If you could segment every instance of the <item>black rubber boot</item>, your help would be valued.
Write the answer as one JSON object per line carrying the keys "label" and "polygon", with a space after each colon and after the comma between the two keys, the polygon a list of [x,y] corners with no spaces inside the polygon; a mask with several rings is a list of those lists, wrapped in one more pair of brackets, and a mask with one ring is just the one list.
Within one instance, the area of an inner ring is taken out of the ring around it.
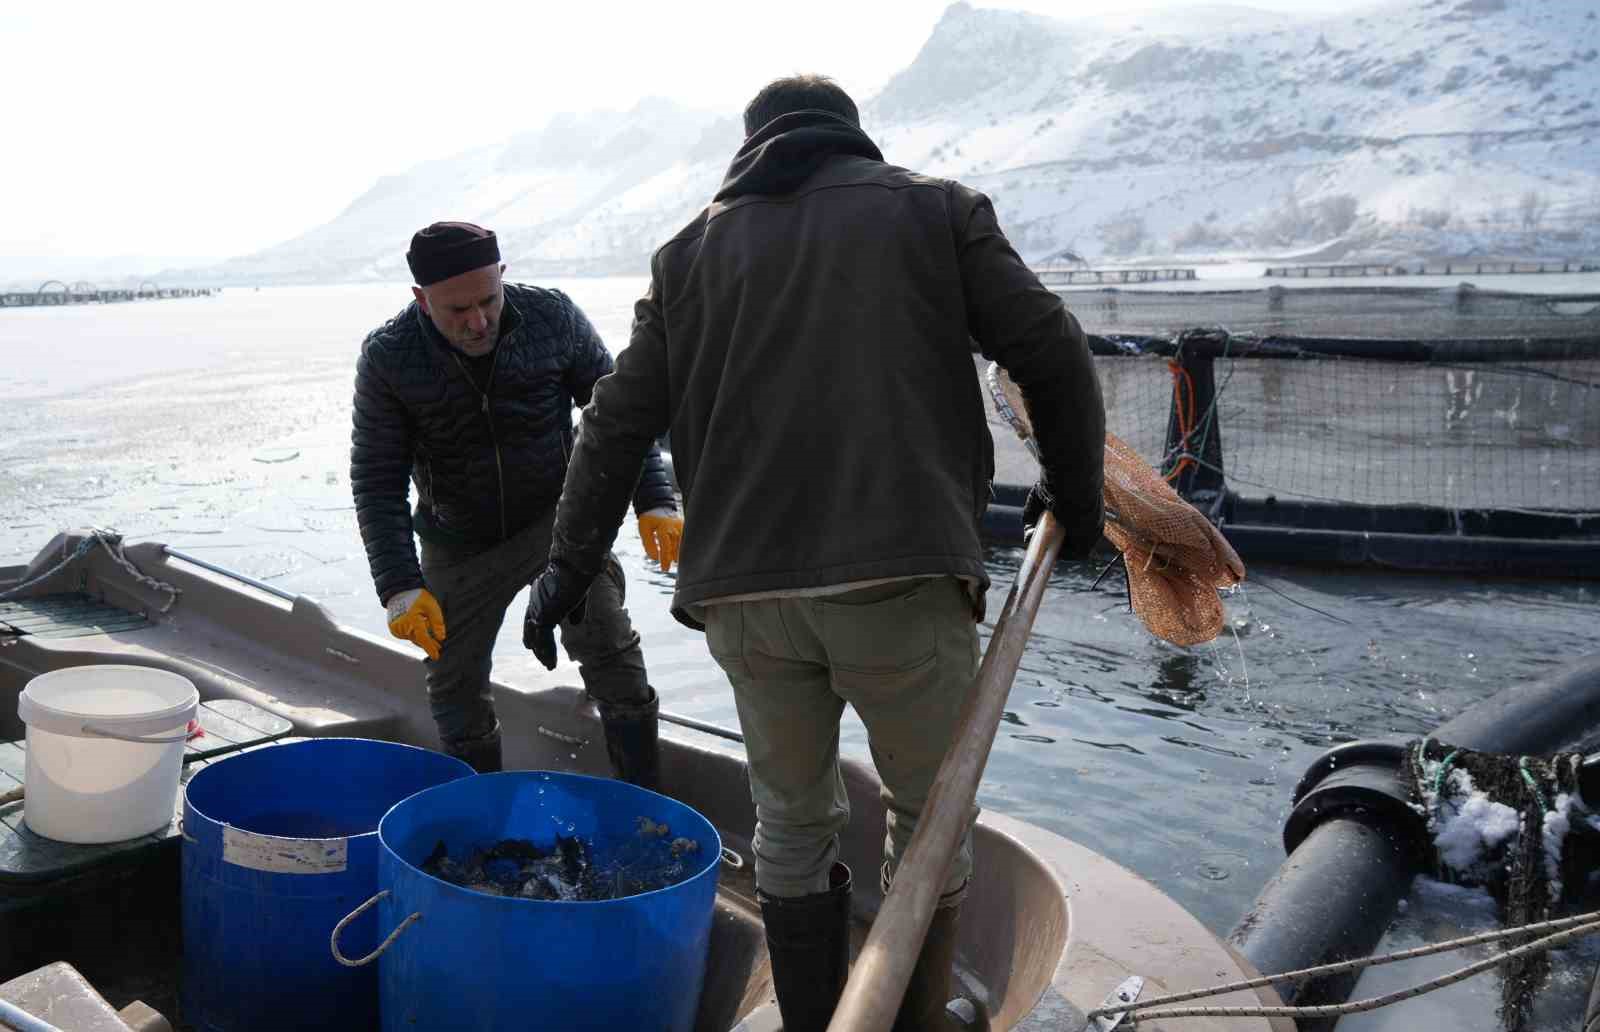
{"label": "black rubber boot", "polygon": [[986,1032],[990,1027],[987,1009],[976,1000],[952,995],[951,987],[959,917],[961,906],[958,902],[937,907],[893,1027],[893,1032]]}
{"label": "black rubber boot", "polygon": [[463,742],[447,743],[444,749],[448,754],[466,762],[478,773],[494,773],[502,770],[502,747],[499,728],[486,737]]}
{"label": "black rubber boot", "polygon": [[837,861],[830,870],[830,888],[825,892],[796,897],[771,897],[758,889],[773,980],[784,1032],[825,1032],[845,986],[849,965],[849,926],[851,879],[849,867]]}
{"label": "black rubber boot", "polygon": [[618,779],[652,791],[659,791],[659,763],[658,726],[659,698],[652,687],[649,699],[642,703],[598,703],[608,755],[614,776]]}

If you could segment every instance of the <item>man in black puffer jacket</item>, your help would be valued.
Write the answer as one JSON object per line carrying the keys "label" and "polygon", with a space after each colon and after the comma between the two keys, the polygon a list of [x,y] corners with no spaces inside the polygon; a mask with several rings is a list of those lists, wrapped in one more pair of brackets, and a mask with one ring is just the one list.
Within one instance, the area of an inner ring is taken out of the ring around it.
{"label": "man in black puffer jacket", "polygon": [[[430,702],[444,748],[481,772],[501,769],[501,739],[489,684],[492,649],[508,605],[546,563],[554,515],[574,442],[572,407],[588,404],[595,382],[612,371],[612,359],[581,310],[560,291],[504,283],[495,234],[468,223],[435,223],[415,234],[407,257],[416,282],[413,303],[365,339],[357,366],[351,475],[357,517],[377,592],[388,611],[391,632],[423,648]],[[639,640],[627,616],[622,568],[610,553],[585,602],[561,625],[562,639],[602,717],[608,751],[617,776],[653,789],[657,781],[657,697],[648,683]],[[676,558],[682,523],[659,450],[653,446],[633,478],[632,495],[646,552],[668,570]],[[548,642],[525,641],[549,670],[556,662],[553,635]],[[414,513],[408,507],[408,480],[415,483],[419,500]],[[411,536],[422,539],[420,564]]]}

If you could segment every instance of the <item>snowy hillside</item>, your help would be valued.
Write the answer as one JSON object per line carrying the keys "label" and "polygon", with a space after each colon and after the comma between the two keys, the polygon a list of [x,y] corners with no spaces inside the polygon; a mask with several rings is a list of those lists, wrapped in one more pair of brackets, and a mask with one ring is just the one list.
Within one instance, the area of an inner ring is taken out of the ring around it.
{"label": "snowy hillside", "polygon": [[[1230,6],[1069,22],[958,3],[948,9],[915,60],[863,106],[864,124],[892,162],[963,180],[989,193],[1018,249],[1037,262],[1067,249],[1096,262],[1231,254],[1377,258],[1482,254],[1592,255],[1600,252],[1600,17],[1592,0],[1389,0],[1337,18],[1300,19]],[[437,217],[468,218],[495,227],[520,274],[644,271],[648,254],[709,200],[741,135],[736,118],[688,112],[654,99],[623,115],[562,116],[542,130],[383,179],[336,220],[284,245],[206,271],[233,281],[404,278],[403,248],[411,230]]]}
{"label": "snowy hillside", "polygon": [[[659,192],[677,168],[693,162],[705,132],[717,124],[716,116],[691,111],[653,97],[622,114],[558,115],[542,128],[450,158],[424,163],[402,174],[382,178],[335,219],[285,244],[190,275],[248,282],[409,279],[403,256],[413,230],[438,219],[468,219],[496,229],[504,255],[527,271],[524,260],[547,251],[570,273],[604,272],[623,264],[637,271],[653,246],[649,237],[632,237],[620,221],[596,217],[601,208],[638,189]],[[736,149],[740,133],[728,122],[732,142],[718,141],[715,151],[720,155]],[[671,198],[673,211],[694,209],[693,201]]]}
{"label": "snowy hillside", "polygon": [[1365,8],[1354,16],[1300,22],[1227,8],[1107,26],[953,7],[916,61],[871,103],[871,117],[891,159],[962,179],[989,191],[1019,247],[1034,258],[1065,247],[1090,256],[1219,252],[1446,253],[1595,251],[1600,197],[1600,18],[1589,0],[1409,0]]}

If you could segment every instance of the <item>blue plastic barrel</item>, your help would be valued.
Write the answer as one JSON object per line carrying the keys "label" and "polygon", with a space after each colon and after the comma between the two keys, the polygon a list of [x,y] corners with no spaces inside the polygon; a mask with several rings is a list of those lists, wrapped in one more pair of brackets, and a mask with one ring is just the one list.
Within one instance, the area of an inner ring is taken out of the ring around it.
{"label": "blue plastic barrel", "polygon": [[[242,1032],[304,1028],[374,1029],[378,1021],[378,992],[374,971],[339,966],[329,954],[328,939],[337,921],[376,891],[379,846],[376,830],[384,814],[398,802],[418,792],[474,773],[458,759],[415,747],[361,739],[331,738],[308,740],[258,749],[214,762],[190,779],[185,792],[182,868],[183,965],[180,1002],[185,1023],[206,1032]],[[350,926],[345,936],[352,948],[376,946],[376,920],[370,916]]]}
{"label": "blue plastic barrel", "polygon": [[[670,798],[618,781],[556,772],[524,771],[485,775],[427,790],[394,807],[379,826],[380,933],[401,929],[378,959],[383,1032],[446,1029],[462,1032],[539,1028],[684,1031],[692,1029],[704,976],[715,901],[721,841],[714,827],[696,811]],[[558,834],[589,839],[599,866],[636,833],[640,817],[668,827],[670,836],[696,842],[682,882],[656,891],[604,901],[550,901],[492,896],[453,885],[421,872],[419,866],[442,840],[455,855],[513,837],[550,847]]]}

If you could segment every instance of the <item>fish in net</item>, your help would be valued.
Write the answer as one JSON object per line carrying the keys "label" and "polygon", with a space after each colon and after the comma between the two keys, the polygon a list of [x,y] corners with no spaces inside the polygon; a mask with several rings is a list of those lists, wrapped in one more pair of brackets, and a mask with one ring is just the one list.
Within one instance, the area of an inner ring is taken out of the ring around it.
{"label": "fish in net", "polygon": [[[1132,448],[1109,431],[1105,439],[1104,472],[1105,536],[1120,553],[1127,573],[1131,608],[1152,633],[1177,645],[1193,645],[1210,641],[1222,632],[1225,617],[1218,591],[1238,585],[1245,579],[1245,567],[1233,548],[1209,520],[1182,497]],[[987,377],[997,410],[1037,458],[1037,447],[1019,388],[997,364],[990,364]]]}

